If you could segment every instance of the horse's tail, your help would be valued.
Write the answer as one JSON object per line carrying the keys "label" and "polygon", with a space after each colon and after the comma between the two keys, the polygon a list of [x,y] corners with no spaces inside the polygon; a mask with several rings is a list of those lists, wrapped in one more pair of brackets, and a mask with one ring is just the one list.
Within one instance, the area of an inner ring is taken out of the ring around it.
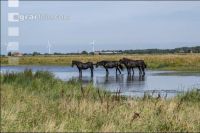
{"label": "horse's tail", "polygon": [[120,62],[119,67],[122,71],[123,70],[123,66]]}

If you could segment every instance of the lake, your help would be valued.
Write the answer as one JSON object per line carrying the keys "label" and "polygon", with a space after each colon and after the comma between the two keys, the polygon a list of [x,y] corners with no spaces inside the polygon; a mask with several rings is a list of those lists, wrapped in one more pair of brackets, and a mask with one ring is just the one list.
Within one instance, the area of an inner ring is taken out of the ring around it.
{"label": "lake", "polygon": [[[163,71],[156,71],[146,70],[146,74],[144,78],[140,77],[138,73],[139,72],[135,70],[135,75],[133,76],[128,76],[126,70],[125,70],[120,74],[116,75],[114,69],[110,69],[110,73],[107,77],[105,71],[103,68],[96,68],[94,71],[94,76],[92,79],[90,76],[90,71],[88,70],[83,71],[82,81],[84,84],[91,83],[95,86],[97,87],[106,89],[112,92],[120,91],[122,95],[135,96],[143,96],[145,92],[146,93],[156,96],[160,93],[162,97],[163,96],[170,97],[175,95],[178,93],[182,92],[187,91],[194,88],[200,88],[200,73],[195,72],[191,73],[185,72]],[[39,70],[52,72],[55,76],[55,77],[60,79],[66,81],[73,79],[79,79],[79,76],[77,68],[74,68],[67,66],[15,66],[1,66],[1,73],[5,73],[6,71],[11,72],[20,72],[25,70],[26,69],[32,69],[34,72]]]}

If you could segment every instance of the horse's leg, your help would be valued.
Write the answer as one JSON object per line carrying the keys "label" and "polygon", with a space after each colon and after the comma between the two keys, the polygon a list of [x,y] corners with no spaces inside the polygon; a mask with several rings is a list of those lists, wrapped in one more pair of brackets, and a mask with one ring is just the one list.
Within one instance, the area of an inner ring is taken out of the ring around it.
{"label": "horse's leg", "polygon": [[117,67],[120,74],[121,74],[121,72],[119,68],[120,67]]}
{"label": "horse's leg", "polygon": [[121,74],[121,72],[118,66],[116,66],[116,75],[119,70],[119,74]]}
{"label": "horse's leg", "polygon": [[78,68],[79,72],[79,77],[80,75],[80,68]]}
{"label": "horse's leg", "polygon": [[132,72],[130,71],[132,71],[132,67],[130,67],[129,70],[130,76]]}
{"label": "horse's leg", "polygon": [[132,70],[134,76],[134,68],[132,66]]}
{"label": "horse's leg", "polygon": [[143,76],[145,76],[145,68],[143,67],[142,66]]}
{"label": "horse's leg", "polygon": [[128,68],[128,75],[131,75],[131,68]]}
{"label": "horse's leg", "polygon": [[142,73],[141,67],[140,66],[138,67],[139,71],[139,75],[143,74]]}
{"label": "horse's leg", "polygon": [[82,72],[81,68],[78,68],[79,72],[79,77],[82,77]]}
{"label": "horse's leg", "polygon": [[107,68],[104,66],[103,66],[106,71],[106,76],[107,74]]}
{"label": "horse's leg", "polygon": [[91,68],[91,77],[93,77],[93,68]]}
{"label": "horse's leg", "polygon": [[126,66],[127,72],[127,74],[130,75],[129,70],[128,66],[127,68]]}
{"label": "horse's leg", "polygon": [[109,73],[108,68],[104,68],[106,69],[106,75],[110,74]]}

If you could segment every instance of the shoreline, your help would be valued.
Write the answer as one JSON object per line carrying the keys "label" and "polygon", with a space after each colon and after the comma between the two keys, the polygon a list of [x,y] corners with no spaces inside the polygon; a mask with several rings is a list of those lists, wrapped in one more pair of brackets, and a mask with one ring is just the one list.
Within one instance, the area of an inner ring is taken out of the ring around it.
{"label": "shoreline", "polygon": [[77,55],[57,56],[28,56],[16,57],[19,58],[19,64],[15,65],[9,65],[8,62],[8,57],[1,57],[1,66],[22,66],[26,65],[28,66],[32,65],[37,66],[59,66],[70,66],[72,60],[79,60],[83,62],[91,61],[94,63],[101,60],[118,60],[124,57],[126,57],[132,59],[140,59],[144,60],[147,65],[147,69],[154,70],[164,70],[169,71],[167,70],[178,71],[187,71],[200,72],[200,54],[186,54],[182,55],[178,54],[160,54],[162,55],[156,54],[150,54],[138,55],[140,54],[132,55],[125,55],[121,54],[123,55]]}
{"label": "shoreline", "polygon": [[[1,64],[0,67],[24,67],[28,66],[29,68],[29,66],[38,67],[44,66],[45,68],[45,66],[52,67],[71,67],[71,65],[59,64],[29,64],[15,65]],[[194,70],[193,68],[192,70],[185,68],[180,68],[182,69],[178,68],[180,69],[174,68],[147,68],[147,70],[156,71],[167,71],[165,72],[169,71],[181,73],[181,72],[186,73],[191,73],[196,72],[200,73],[200,69]]]}

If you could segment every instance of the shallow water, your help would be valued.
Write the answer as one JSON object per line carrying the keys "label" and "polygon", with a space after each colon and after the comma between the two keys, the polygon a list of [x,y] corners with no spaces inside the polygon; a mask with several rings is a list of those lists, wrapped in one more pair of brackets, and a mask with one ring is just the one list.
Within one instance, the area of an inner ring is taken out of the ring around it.
{"label": "shallow water", "polygon": [[[160,92],[161,96],[165,96],[170,97],[175,95],[180,92],[187,91],[194,88],[200,88],[200,73],[177,72],[169,71],[153,71],[147,70],[146,73],[145,77],[140,77],[137,70],[135,70],[135,75],[133,76],[128,76],[126,70],[123,71],[122,74],[115,74],[115,70],[111,68],[109,72],[109,76],[106,76],[105,70],[102,68],[98,68],[94,70],[94,76],[92,79],[90,76],[90,72],[89,70],[85,70],[83,71],[83,75],[81,79],[85,85],[87,83],[92,83],[94,86],[106,89],[113,92],[120,91],[124,95],[139,96],[143,96],[144,92],[156,96],[157,96]],[[23,71],[26,69],[32,69],[34,72],[38,70],[48,71],[52,72],[55,76],[57,78],[67,81],[71,79],[79,79],[79,76],[77,68],[68,67],[62,66],[1,66],[1,73],[3,73],[7,71],[9,72],[13,71],[14,72],[18,72]]]}

